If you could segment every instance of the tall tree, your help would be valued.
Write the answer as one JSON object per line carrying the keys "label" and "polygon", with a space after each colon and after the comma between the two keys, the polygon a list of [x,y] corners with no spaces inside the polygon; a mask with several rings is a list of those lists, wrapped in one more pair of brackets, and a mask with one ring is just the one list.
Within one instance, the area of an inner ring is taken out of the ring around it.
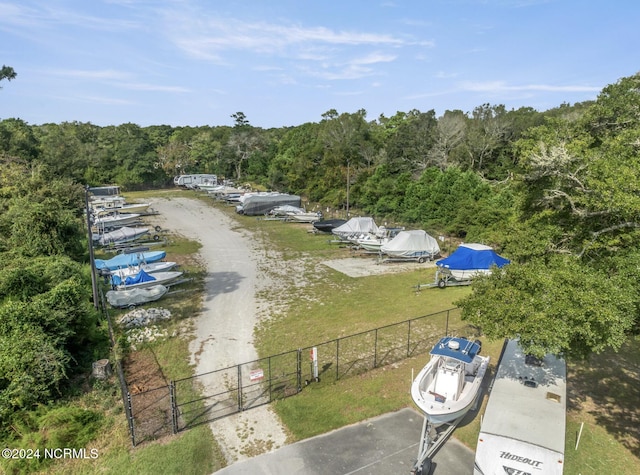
{"label": "tall tree", "polygon": [[244,166],[252,154],[260,150],[263,144],[263,140],[257,129],[251,126],[245,114],[240,112],[230,115],[235,119],[235,124],[227,144],[227,148],[231,151],[231,158],[236,180],[241,180]]}
{"label": "tall tree", "polygon": [[16,78],[17,74],[12,67],[4,65],[0,69],[0,81],[5,80],[6,78],[6,80],[10,81]]}
{"label": "tall tree", "polygon": [[526,351],[537,356],[542,356],[549,352],[557,354],[562,353],[585,359],[591,352],[599,353],[608,348],[618,349],[626,339],[628,332],[634,327],[636,306],[630,281],[622,276],[611,276],[603,278],[601,270],[586,266],[574,257],[556,255],[522,264],[513,263],[487,277],[474,281],[472,294],[457,303],[463,308],[462,318],[482,328],[484,334],[494,339],[519,337]]}

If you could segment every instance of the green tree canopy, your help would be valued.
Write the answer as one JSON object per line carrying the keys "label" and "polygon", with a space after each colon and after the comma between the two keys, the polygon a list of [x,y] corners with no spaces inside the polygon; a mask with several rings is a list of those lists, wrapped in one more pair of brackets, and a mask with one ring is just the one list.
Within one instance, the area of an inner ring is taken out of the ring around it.
{"label": "green tree canopy", "polygon": [[495,339],[519,337],[523,346],[528,353],[539,356],[549,352],[583,358],[594,352],[599,353],[608,348],[619,349],[635,322],[636,301],[630,281],[620,276],[604,276],[601,270],[586,266],[574,257],[553,255],[545,259],[536,259],[524,264],[512,263],[486,277],[479,278],[473,285],[473,293],[457,303],[463,308],[462,318],[482,328],[485,335]]}

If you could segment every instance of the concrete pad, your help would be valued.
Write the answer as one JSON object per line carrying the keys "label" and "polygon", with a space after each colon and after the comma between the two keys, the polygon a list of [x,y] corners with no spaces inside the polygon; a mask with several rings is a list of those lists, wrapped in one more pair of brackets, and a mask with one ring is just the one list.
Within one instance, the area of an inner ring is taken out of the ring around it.
{"label": "concrete pad", "polygon": [[[366,475],[386,475],[409,474],[417,456],[423,420],[422,415],[409,407],[399,411],[391,413],[286,446],[272,452],[239,462],[216,472],[217,475],[241,475],[249,473],[255,475]],[[441,474],[472,475],[475,453],[451,437],[433,458],[432,474]]]}
{"label": "concrete pad", "polygon": [[399,262],[382,262],[376,257],[354,257],[350,258],[336,259],[324,261],[323,264],[348,276],[354,278],[385,274],[398,273],[424,269],[431,267],[435,267],[435,261],[428,261],[424,263],[418,263],[417,261]]}

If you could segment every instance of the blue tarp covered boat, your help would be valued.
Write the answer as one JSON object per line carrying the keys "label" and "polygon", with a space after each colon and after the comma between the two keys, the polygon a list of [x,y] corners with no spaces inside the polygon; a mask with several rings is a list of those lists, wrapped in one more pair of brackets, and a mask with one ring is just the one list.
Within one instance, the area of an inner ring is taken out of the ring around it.
{"label": "blue tarp covered boat", "polygon": [[511,261],[499,255],[490,247],[480,244],[462,244],[448,257],[437,261],[436,264],[439,268],[445,268],[454,271],[465,271],[485,273],[493,266],[500,268],[509,263]]}
{"label": "blue tarp covered boat", "polygon": [[101,269],[114,270],[131,266],[134,266],[145,263],[150,263],[159,261],[166,257],[166,251],[147,251],[149,252],[144,252],[128,254],[120,254],[108,260],[96,259],[95,262],[96,269],[100,270]]}
{"label": "blue tarp covered boat", "polygon": [[173,281],[182,275],[183,273],[178,271],[160,272],[149,274],[142,270],[136,274],[124,277],[124,279],[120,276],[114,273],[111,277],[111,281],[113,289],[118,289],[141,288],[161,284],[165,285],[169,282]]}
{"label": "blue tarp covered boat", "polygon": [[449,257],[436,261],[437,269],[435,283],[426,285],[428,287],[436,286],[440,288],[444,288],[450,285],[469,285],[474,277],[481,275],[490,273],[493,267],[501,268],[510,262],[510,260],[499,255],[490,247],[485,245],[474,243],[469,244],[461,244]]}
{"label": "blue tarp covered boat", "polygon": [[112,285],[118,286],[121,285],[129,286],[146,282],[156,281],[156,278],[148,274],[144,270],[140,270],[137,274],[133,275],[127,276],[123,279],[118,275],[114,274],[111,278]]}

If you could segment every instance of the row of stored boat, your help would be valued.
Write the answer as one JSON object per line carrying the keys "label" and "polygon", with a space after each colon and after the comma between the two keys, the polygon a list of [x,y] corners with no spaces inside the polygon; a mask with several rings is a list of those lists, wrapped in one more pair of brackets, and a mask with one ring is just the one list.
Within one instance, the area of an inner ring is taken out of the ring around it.
{"label": "row of stored boat", "polygon": [[[142,224],[142,217],[149,208],[150,203],[127,203],[124,198],[118,195],[94,196],[88,203],[88,212],[92,221],[93,240],[95,245],[108,246],[121,246],[121,253],[109,259],[93,259],[96,270],[112,286],[105,296],[112,307],[131,307],[159,299],[167,293],[170,285],[174,285],[184,273],[176,269],[177,263],[164,261],[166,254],[165,250],[150,251],[148,246],[130,247],[140,243],[139,239],[149,235],[151,226],[126,226],[131,223]],[[159,231],[157,225],[154,230]],[[130,211],[140,211],[135,213]]]}
{"label": "row of stored boat", "polygon": [[440,248],[437,240],[423,230],[406,230],[402,228],[391,228],[384,226],[378,226],[371,217],[354,217],[348,220],[335,220],[314,222],[313,227],[320,232],[331,233],[335,238],[335,242],[347,244],[353,248],[376,254],[390,260],[414,260],[421,263],[433,259],[440,254]]}

